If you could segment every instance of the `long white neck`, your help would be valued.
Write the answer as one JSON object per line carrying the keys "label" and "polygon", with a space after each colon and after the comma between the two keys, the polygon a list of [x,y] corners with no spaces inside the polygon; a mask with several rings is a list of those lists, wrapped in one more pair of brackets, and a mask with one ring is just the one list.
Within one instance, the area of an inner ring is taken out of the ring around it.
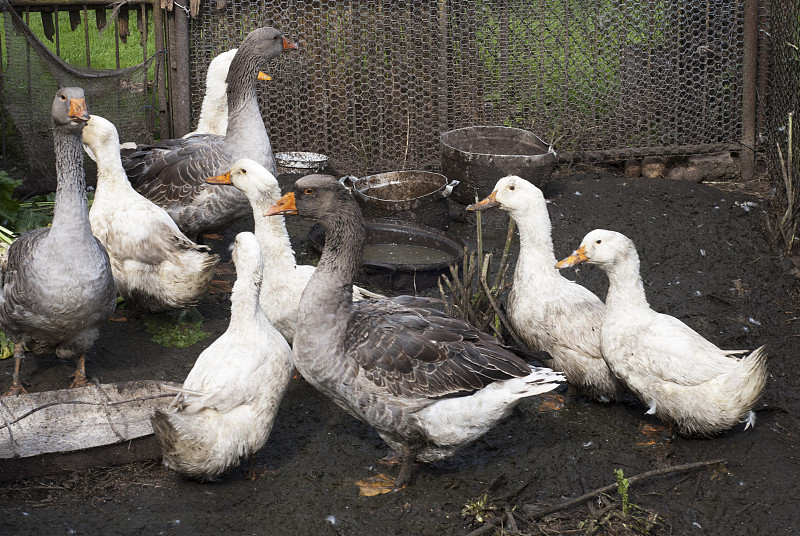
{"label": "long white neck", "polygon": [[246,329],[253,325],[257,325],[259,316],[263,316],[259,300],[259,294],[263,269],[252,266],[237,266],[237,278],[233,286],[231,297],[231,312],[230,329]]}
{"label": "long white neck", "polygon": [[133,189],[128,180],[122,162],[118,143],[106,143],[96,144],[92,143],[90,148],[96,160],[97,170],[98,194],[102,191],[105,185],[121,188]]}
{"label": "long white neck", "polygon": [[638,256],[635,250],[617,258],[614,263],[603,266],[609,280],[609,288],[606,299],[607,314],[611,314],[617,310],[624,309],[628,311],[632,309],[649,309],[643,284],[640,274],[640,264]]}
{"label": "long white neck", "polygon": [[253,196],[249,198],[254,214],[254,232],[260,244],[265,263],[269,264],[271,270],[275,268],[282,269],[293,269],[296,264],[295,256],[285,224],[284,216],[263,216],[266,209],[274,204],[280,196],[280,189],[276,185],[272,191],[261,191],[257,197]]}
{"label": "long white neck", "polygon": [[551,224],[544,199],[534,201],[525,209],[512,211],[511,215],[519,228],[520,244],[520,251],[514,276],[514,285],[522,284],[523,280],[539,277],[544,274],[556,276],[561,276],[555,266],[557,261],[554,253],[551,235]]}

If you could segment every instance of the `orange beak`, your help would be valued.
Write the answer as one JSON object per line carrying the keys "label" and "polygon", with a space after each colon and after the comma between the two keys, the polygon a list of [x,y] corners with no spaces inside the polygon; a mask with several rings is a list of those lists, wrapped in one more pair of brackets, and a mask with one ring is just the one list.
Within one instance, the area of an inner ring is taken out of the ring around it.
{"label": "orange beak", "polygon": [[296,215],[298,212],[295,203],[295,199],[294,192],[289,192],[283,196],[272,206],[268,208],[263,216],[282,215]]}
{"label": "orange beak", "polygon": [[295,50],[299,49],[299,46],[294,43],[283,37],[283,51],[291,50]]}
{"label": "orange beak", "polygon": [[271,77],[262,71],[259,71],[258,76],[257,74],[257,79],[263,81],[271,81],[272,79]]}
{"label": "orange beak", "polygon": [[573,252],[570,256],[560,261],[556,264],[556,268],[562,268],[571,267],[581,263],[589,260],[585,253],[585,246],[581,245],[578,249]]}
{"label": "orange beak", "polygon": [[216,176],[206,178],[206,183],[213,184],[217,184],[230,185],[232,184],[230,176],[232,172],[228,171],[226,173]]}
{"label": "orange beak", "polygon": [[91,118],[87,108],[86,103],[84,98],[77,98],[79,99],[72,98],[70,101],[70,107],[68,113],[68,115],[72,121],[78,122],[78,121],[86,123]]}
{"label": "orange beak", "polygon": [[494,191],[488,196],[479,202],[470,205],[465,209],[468,211],[482,211],[490,208],[500,206],[500,203],[496,201],[496,191]]}

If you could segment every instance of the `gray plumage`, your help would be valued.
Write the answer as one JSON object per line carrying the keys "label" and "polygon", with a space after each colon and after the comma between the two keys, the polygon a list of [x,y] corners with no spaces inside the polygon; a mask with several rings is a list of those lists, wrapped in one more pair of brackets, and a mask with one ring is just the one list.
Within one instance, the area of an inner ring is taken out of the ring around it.
{"label": "gray plumage", "polygon": [[55,352],[60,358],[80,358],[75,382],[79,383],[78,373],[82,372],[85,353],[99,336],[98,325],[111,315],[115,307],[116,290],[106,250],[92,234],[88,214],[82,155],[81,132],[88,117],[82,88],[61,88],[56,94],[52,109],[57,179],[57,187],[52,227],[26,232],[10,246],[0,299],[0,328],[14,341],[17,366],[12,391],[19,382],[18,368],[25,344],[37,353]]}
{"label": "gray plumage", "polygon": [[270,213],[295,213],[323,224],[326,229],[326,243],[321,259],[301,299],[294,345],[295,365],[306,380],[328,396],[348,413],[372,425],[393,449],[403,451],[404,462],[395,484],[401,487],[408,479],[415,459],[426,462],[445,458],[485,433],[499,420],[507,415],[520,399],[554,389],[563,378],[549,369],[532,367],[466,322],[448,317],[433,307],[435,300],[405,296],[389,299],[372,299],[351,303],[353,277],[360,265],[364,238],[363,218],[352,196],[334,178],[313,174],[298,180],[292,191],[281,199]]}
{"label": "gray plumage", "polygon": [[165,209],[189,238],[194,239],[199,233],[223,228],[250,212],[250,205],[245,195],[235,189],[205,183],[206,178],[219,175],[231,169],[235,161],[241,158],[251,158],[277,175],[276,165],[271,146],[258,104],[256,93],[256,83],[260,65],[278,56],[282,51],[297,48],[276,29],[266,27],[253,30],[243,41],[231,63],[227,78],[228,112],[228,127],[225,135],[201,134],[179,139],[164,140],[155,144],[122,151],[123,164],[132,186],[145,197]]}

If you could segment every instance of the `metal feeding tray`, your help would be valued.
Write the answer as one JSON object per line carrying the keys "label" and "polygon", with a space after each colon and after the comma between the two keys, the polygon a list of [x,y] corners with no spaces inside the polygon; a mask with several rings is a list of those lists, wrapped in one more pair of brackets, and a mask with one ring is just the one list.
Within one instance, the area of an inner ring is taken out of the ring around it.
{"label": "metal feeding tray", "polygon": [[285,168],[289,172],[317,172],[322,170],[327,166],[328,158],[326,155],[312,152],[295,151],[287,152],[275,153],[276,164],[280,167]]}
{"label": "metal feeding tray", "polygon": [[[398,220],[376,218],[365,220],[365,250],[361,273],[357,277],[357,282],[365,282],[382,289],[413,292],[434,286],[442,274],[450,276],[450,267],[463,261],[465,243],[459,237],[438,229]],[[325,238],[325,229],[319,224],[315,224],[309,231],[308,235],[312,245],[319,251],[323,249]]]}

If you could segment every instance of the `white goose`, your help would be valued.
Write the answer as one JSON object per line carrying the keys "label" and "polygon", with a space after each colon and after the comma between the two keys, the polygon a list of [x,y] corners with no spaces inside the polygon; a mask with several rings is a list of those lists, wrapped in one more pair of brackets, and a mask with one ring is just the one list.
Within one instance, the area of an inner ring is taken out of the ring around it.
{"label": "white goose", "polygon": [[[280,189],[277,179],[263,166],[252,160],[242,159],[237,161],[232,169],[223,175],[208,180],[215,184],[231,184],[243,192],[249,200],[253,210],[254,222],[254,230],[264,255],[265,268],[260,297],[262,307],[273,325],[283,334],[287,341],[291,344],[294,338],[300,299],[302,293],[315,270],[314,266],[297,264],[283,216],[266,217],[263,213],[281,197]],[[354,301],[370,297],[382,297],[365,289],[355,286],[353,294]]]}
{"label": "white goose", "polygon": [[169,410],[156,412],[151,419],[154,432],[162,449],[164,465],[189,477],[203,481],[215,479],[246,457],[251,456],[251,476],[255,477],[255,455],[267,441],[281,401],[294,370],[291,351],[288,344],[267,319],[260,307],[258,297],[263,267],[261,250],[253,233],[239,233],[235,241],[232,257],[238,273],[231,296],[231,317],[228,329],[200,355]]}
{"label": "white goose", "polygon": [[531,348],[549,352],[553,358],[554,370],[562,371],[568,381],[586,395],[602,402],[619,401],[624,397],[625,391],[604,360],[600,348],[600,330],[605,310],[603,302],[588,289],[562,276],[555,267],[556,260],[551,237],[551,225],[544,196],[539,188],[518,176],[509,176],[499,180],[490,195],[480,202],[469,206],[466,210],[482,210],[498,206],[509,213],[519,228],[520,250],[513,278],[513,285],[507,300],[508,319],[517,335]]}
{"label": "white goose", "polygon": [[580,246],[571,256],[559,262],[557,267],[565,267],[584,262],[600,266],[609,277],[609,288],[606,300],[606,313],[601,332],[601,349],[611,369],[648,409],[647,413],[674,424],[680,434],[691,436],[707,436],[727,430],[739,422],[746,422],[745,429],[755,423],[755,415],[752,409],[762,392],[766,381],[766,354],[763,346],[742,359],[733,356],[747,351],[722,350],[676,318],[653,311],[648,304],[639,270],[639,258],[632,241],[620,233],[599,229],[587,234]]}
{"label": "white goose", "polygon": [[156,205],[134,190],[128,180],[120,158],[118,133],[113,123],[94,114],[84,128],[83,141],[85,150],[98,165],[97,189],[89,215],[93,233],[105,247],[110,257],[112,271],[120,294],[139,308],[151,312],[157,312],[182,308],[196,304],[209,287],[220,256],[209,253],[209,247],[195,244],[185,236],[164,209]]}
{"label": "white goose", "polygon": [[224,136],[227,129],[228,119],[227,84],[226,80],[230,65],[238,49],[232,49],[216,56],[209,64],[206,76],[206,91],[202,102],[200,116],[195,130],[183,136],[185,138],[197,134],[211,134]]}

